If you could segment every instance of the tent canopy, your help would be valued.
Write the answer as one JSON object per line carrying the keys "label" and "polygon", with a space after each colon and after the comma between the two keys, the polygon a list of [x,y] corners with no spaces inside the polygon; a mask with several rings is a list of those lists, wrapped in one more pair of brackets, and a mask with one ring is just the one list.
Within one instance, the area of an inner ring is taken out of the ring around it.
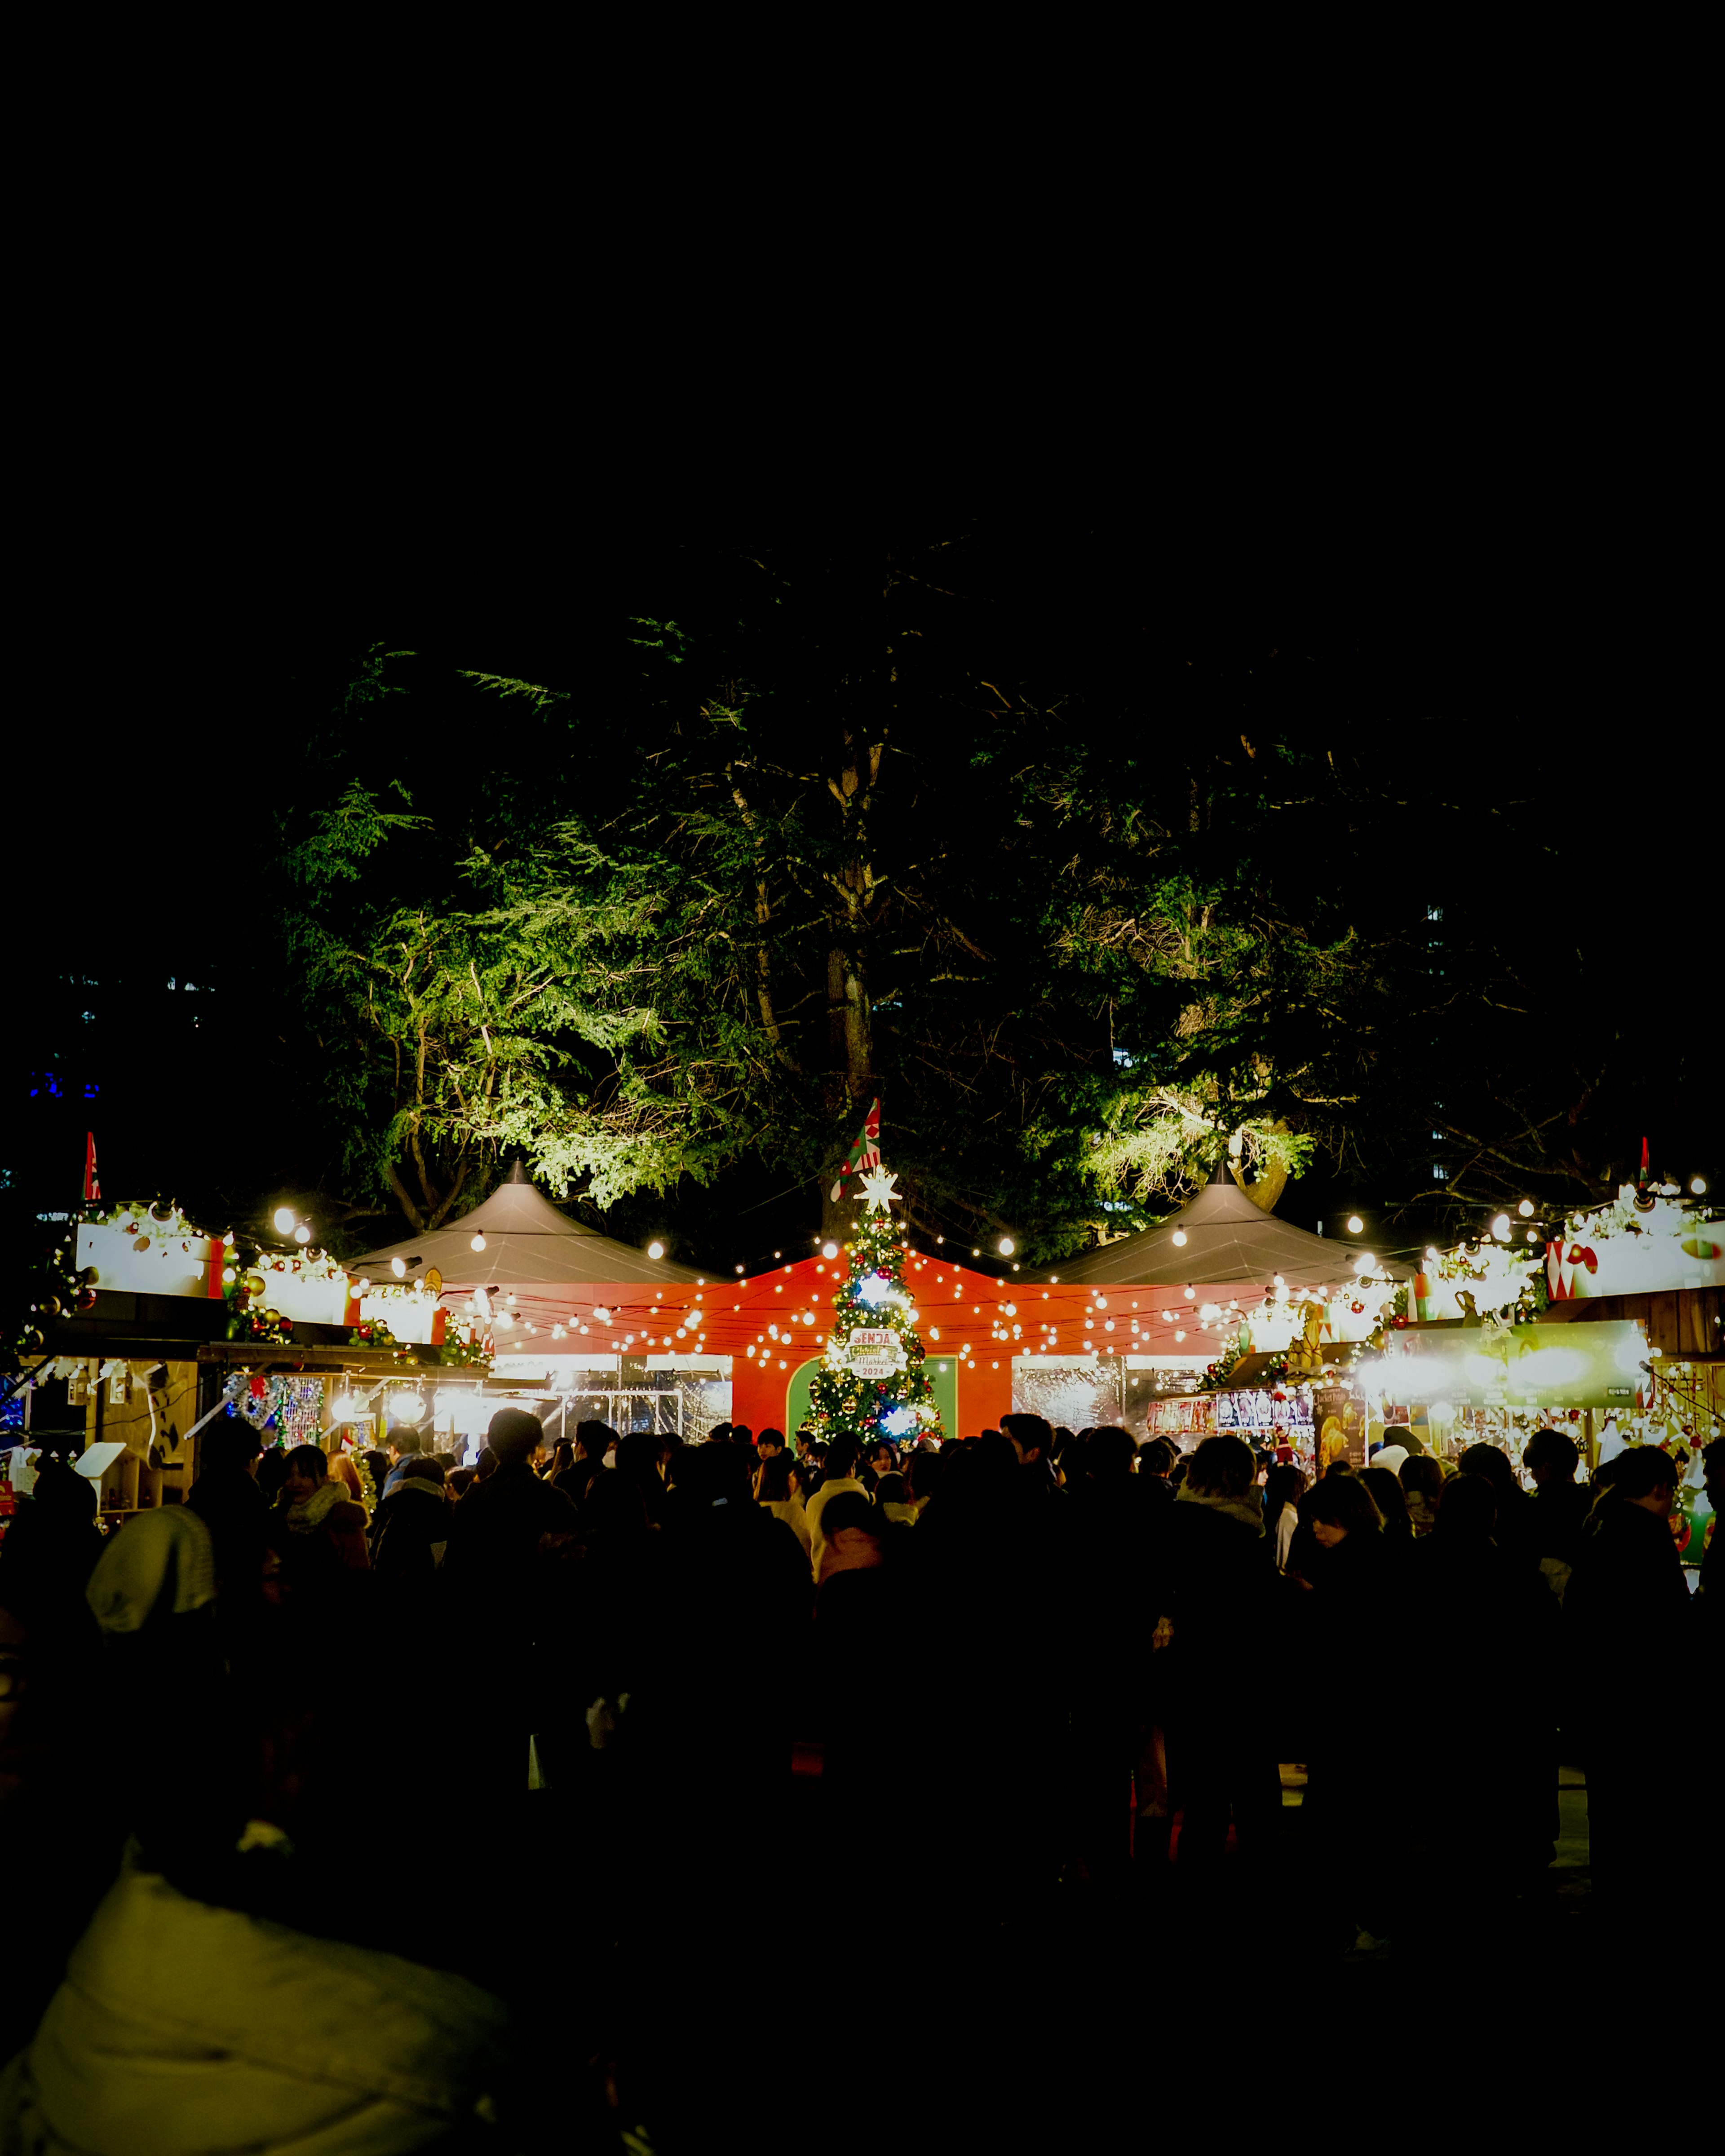
{"label": "tent canopy", "polygon": [[[1161,1225],[1060,1262],[1058,1276],[1061,1285],[1170,1286],[1189,1283],[1267,1285],[1277,1273],[1291,1281],[1340,1283],[1353,1271],[1355,1253],[1344,1245],[1307,1232],[1264,1212],[1235,1183],[1224,1166],[1219,1166],[1210,1183],[1178,1214]],[[1399,1279],[1409,1276],[1409,1265],[1379,1258],[1374,1270]]]}
{"label": "tent canopy", "polygon": [[[394,1257],[413,1261],[409,1270],[417,1277],[435,1266],[448,1288],[499,1288],[601,1284],[693,1283],[700,1277],[696,1270],[610,1239],[563,1214],[536,1189],[521,1162],[515,1163],[506,1180],[477,1208],[458,1220],[350,1261],[348,1270],[386,1278]],[[480,1253],[471,1250],[471,1238],[482,1231],[486,1246]]]}

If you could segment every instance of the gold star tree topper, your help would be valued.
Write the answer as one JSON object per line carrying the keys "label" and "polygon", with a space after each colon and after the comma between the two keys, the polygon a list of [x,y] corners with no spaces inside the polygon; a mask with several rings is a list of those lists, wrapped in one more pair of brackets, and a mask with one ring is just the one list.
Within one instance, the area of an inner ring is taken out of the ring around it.
{"label": "gold star tree topper", "polygon": [[879,1167],[869,1171],[862,1178],[859,1191],[859,1198],[866,1201],[869,1213],[887,1213],[890,1202],[901,1202],[896,1193],[896,1175]]}

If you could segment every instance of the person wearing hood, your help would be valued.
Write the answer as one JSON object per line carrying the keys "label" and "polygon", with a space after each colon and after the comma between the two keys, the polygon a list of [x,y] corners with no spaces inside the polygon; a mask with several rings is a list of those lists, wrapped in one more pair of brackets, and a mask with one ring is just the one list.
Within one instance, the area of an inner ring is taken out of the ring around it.
{"label": "person wearing hood", "polygon": [[[415,1915],[416,1876],[360,1895],[343,1861],[352,1847],[351,1786],[375,1709],[355,1688],[330,1685],[327,1671],[352,1636],[329,1611],[311,1630],[290,1620],[264,1625],[231,1672],[217,1664],[198,1699],[180,1698],[177,1741],[156,1746],[128,1791],[133,1837],[31,2039],[0,2073],[0,2148],[53,2156],[216,2156],[218,2151],[367,2151],[376,2156],[521,2143],[506,2115],[512,2088],[509,2011],[501,1997],[449,1968],[455,1943],[441,1907]],[[187,1507],[143,1512],[115,1539],[90,1582],[90,1602],[106,1633],[144,1649],[131,1669],[141,1717],[173,1712],[186,1676],[165,1676],[157,1656],[174,1627],[198,1626],[213,1576],[207,1532]]]}
{"label": "person wearing hood", "polygon": [[1175,1501],[1156,1512],[1158,1583],[1154,1676],[1161,1720],[1167,1729],[1171,1802],[1185,1814],[1178,1850],[1181,1870],[1219,1867],[1231,1814],[1241,1858],[1254,1867],[1268,1864],[1279,1817],[1280,1794],[1274,1736],[1261,1690],[1242,1679],[1261,1656],[1272,1612],[1276,1579],[1274,1556],[1265,1537],[1254,1455],[1237,1435],[1219,1435],[1205,1438],[1193,1453]]}
{"label": "person wearing hood", "polygon": [[449,1513],[443,1464],[429,1455],[411,1455],[403,1464],[409,1471],[400,1481],[393,1481],[378,1504],[372,1563],[380,1578],[423,1586],[434,1578],[449,1535]]}

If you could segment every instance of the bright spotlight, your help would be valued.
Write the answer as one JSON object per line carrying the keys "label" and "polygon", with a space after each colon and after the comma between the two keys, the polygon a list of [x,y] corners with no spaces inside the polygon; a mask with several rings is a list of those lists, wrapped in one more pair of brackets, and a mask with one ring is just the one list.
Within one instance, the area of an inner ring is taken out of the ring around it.
{"label": "bright spotlight", "polygon": [[279,1233],[285,1236],[293,1230],[295,1224],[295,1216],[292,1209],[284,1206],[276,1209],[273,1215],[273,1224]]}

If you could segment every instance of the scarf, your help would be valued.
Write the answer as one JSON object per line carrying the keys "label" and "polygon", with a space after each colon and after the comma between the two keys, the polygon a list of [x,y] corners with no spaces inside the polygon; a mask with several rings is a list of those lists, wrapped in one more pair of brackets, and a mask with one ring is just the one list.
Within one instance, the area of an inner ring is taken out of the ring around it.
{"label": "scarf", "polygon": [[326,1481],[305,1502],[287,1507],[285,1517],[289,1529],[295,1533],[308,1534],[323,1528],[329,1515],[338,1504],[349,1501],[348,1493],[341,1483]]}
{"label": "scarf", "polygon": [[1255,1533],[1260,1535],[1265,1532],[1261,1503],[1252,1498],[1235,1499],[1213,1493],[1196,1491],[1183,1482],[1177,1495],[1177,1502],[1198,1503],[1224,1514],[1251,1527]]}

